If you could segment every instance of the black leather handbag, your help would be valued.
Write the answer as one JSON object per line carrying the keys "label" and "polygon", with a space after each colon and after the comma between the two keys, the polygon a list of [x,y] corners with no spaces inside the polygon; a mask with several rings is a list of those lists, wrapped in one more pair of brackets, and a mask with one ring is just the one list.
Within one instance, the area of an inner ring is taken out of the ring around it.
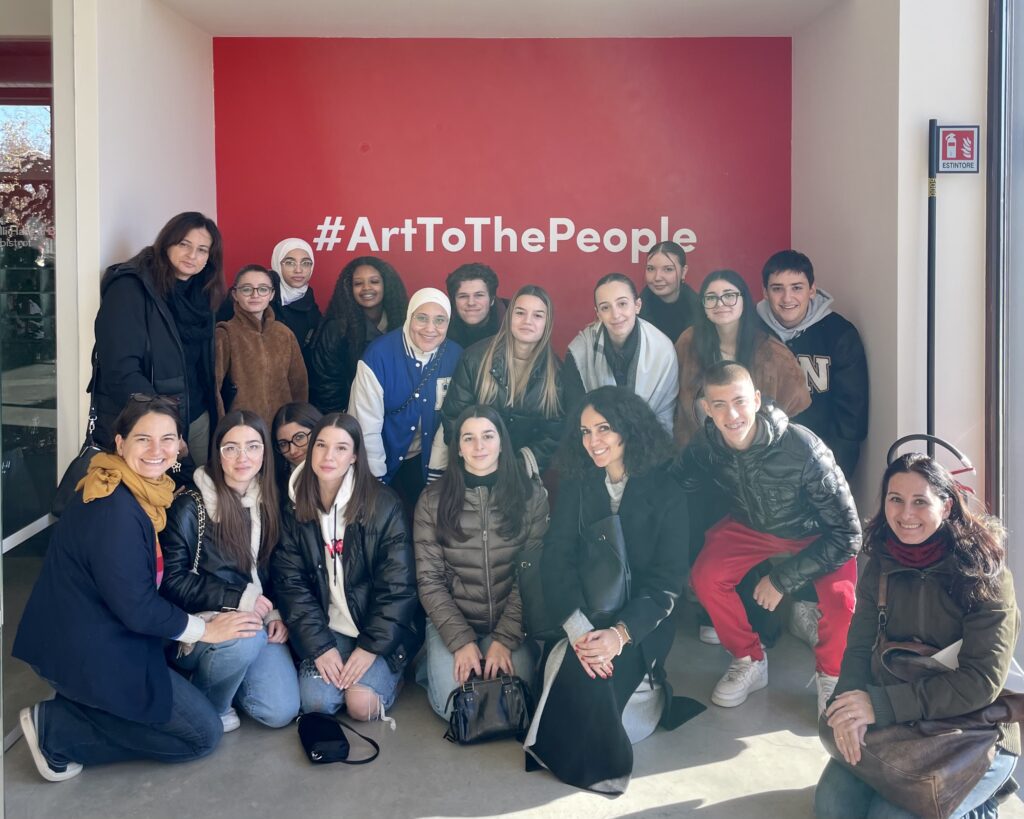
{"label": "black leather handbag", "polygon": [[341,762],[351,765],[367,764],[377,758],[379,751],[378,743],[348,726],[349,730],[373,748],[372,756],[356,760],[349,759],[350,743],[345,732],[345,726],[332,715],[314,712],[300,715],[298,722],[298,734],[307,757],[311,763],[318,764]]}
{"label": "black leather handbag", "polygon": [[619,514],[615,514],[587,525],[580,521],[579,533],[581,541],[581,565],[579,569],[582,589],[587,607],[586,615],[597,628],[609,626],[619,611],[630,599],[631,573],[626,554],[625,541]]}
{"label": "black leather handbag", "polygon": [[490,680],[484,680],[474,676],[450,692],[445,709],[451,708],[449,727],[443,738],[464,745],[499,739],[512,738],[522,741],[528,729],[532,713],[532,701],[528,686],[517,676],[504,675]]}

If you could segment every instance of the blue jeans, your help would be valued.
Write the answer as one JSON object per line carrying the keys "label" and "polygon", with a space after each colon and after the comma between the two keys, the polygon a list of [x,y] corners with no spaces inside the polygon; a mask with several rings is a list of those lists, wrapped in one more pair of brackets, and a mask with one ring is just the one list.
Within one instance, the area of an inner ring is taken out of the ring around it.
{"label": "blue jeans", "polygon": [[175,660],[178,667],[191,673],[192,684],[208,698],[219,714],[225,714],[233,702],[250,717],[269,727],[284,727],[296,718],[299,708],[299,689],[296,669],[286,644],[269,644],[264,630],[254,636],[216,644],[199,642],[189,654]]}
{"label": "blue jeans", "polygon": [[[338,711],[344,705],[346,692],[325,681],[318,672],[313,661],[307,659],[301,663],[299,671],[299,688],[302,713],[316,712],[332,714]],[[383,656],[378,655],[357,684],[371,690],[379,699],[381,704],[385,710],[390,709],[396,699],[402,676],[401,672],[392,672]],[[356,639],[336,632],[332,632],[343,662],[347,661],[357,644]]]}
{"label": "blue jeans", "polygon": [[[416,680],[427,689],[428,699],[433,710],[443,719],[448,720],[450,713],[450,707],[446,707],[449,695],[457,685],[454,672],[454,655],[448,649],[434,625],[428,618],[426,626],[426,679],[423,679],[422,666]],[[512,654],[513,670],[532,688],[537,662],[537,654],[533,640],[523,642]],[[477,644],[481,653],[485,655],[493,640],[489,635],[478,639]]]}
{"label": "blue jeans", "polygon": [[[914,819],[914,815],[884,799],[847,769],[834,760],[829,760],[816,789],[815,796],[815,814],[818,819],[852,819],[859,816],[868,819]],[[953,819],[968,817],[972,819],[993,819],[998,816],[998,806],[992,798],[1012,775],[1018,757],[998,749],[993,762],[983,777],[952,814]]]}
{"label": "blue jeans", "polygon": [[55,699],[39,703],[37,728],[40,748],[48,761],[57,768],[72,761],[86,765],[102,764],[139,759],[150,759],[165,762],[185,762],[208,755],[217,745],[224,730],[218,714],[207,698],[174,670],[169,670],[171,682],[172,709],[170,718],[167,722],[151,724],[136,722],[69,700],[58,693]]}

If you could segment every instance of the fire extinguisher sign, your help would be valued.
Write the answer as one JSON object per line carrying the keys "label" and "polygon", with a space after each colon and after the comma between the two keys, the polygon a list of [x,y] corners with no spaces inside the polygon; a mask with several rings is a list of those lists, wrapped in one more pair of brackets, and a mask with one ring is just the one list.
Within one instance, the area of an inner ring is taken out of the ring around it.
{"label": "fire extinguisher sign", "polygon": [[980,168],[979,157],[979,126],[939,126],[939,159],[938,172],[943,173],[978,173]]}

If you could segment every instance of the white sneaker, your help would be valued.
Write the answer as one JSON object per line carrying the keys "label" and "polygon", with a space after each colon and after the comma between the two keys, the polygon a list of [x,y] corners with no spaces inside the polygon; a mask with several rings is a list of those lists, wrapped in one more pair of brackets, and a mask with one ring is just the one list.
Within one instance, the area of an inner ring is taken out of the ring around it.
{"label": "white sneaker", "polygon": [[764,688],[767,684],[767,656],[756,662],[750,656],[734,659],[725,674],[716,685],[711,696],[711,700],[714,704],[724,707],[734,707],[743,703],[751,692]]}
{"label": "white sneaker", "polygon": [[224,733],[228,733],[237,729],[240,727],[240,719],[235,708],[229,707],[228,711],[220,715]]}
{"label": "white sneaker", "polygon": [[701,625],[699,628],[699,634],[698,634],[700,642],[711,645],[720,645],[721,641],[714,626]]}
{"label": "white sneaker", "polygon": [[815,679],[817,689],[818,709],[819,716],[824,712],[828,702],[832,697],[838,681],[838,677],[824,674],[820,672],[816,672]]}
{"label": "white sneaker", "polygon": [[38,772],[46,780],[52,782],[60,782],[74,777],[81,773],[83,767],[80,763],[68,762],[62,771],[52,768],[40,749],[37,728],[39,703],[29,708],[20,709],[19,719],[25,741]]}
{"label": "white sneaker", "polygon": [[805,601],[796,601],[792,604],[789,626],[790,633],[814,649],[818,641],[818,622],[821,615],[817,603]]}

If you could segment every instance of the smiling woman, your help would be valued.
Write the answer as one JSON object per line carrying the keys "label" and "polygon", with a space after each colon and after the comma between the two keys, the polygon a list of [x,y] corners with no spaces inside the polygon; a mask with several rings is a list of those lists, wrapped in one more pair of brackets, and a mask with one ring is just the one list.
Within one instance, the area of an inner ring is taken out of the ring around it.
{"label": "smiling woman", "polygon": [[257,413],[269,427],[278,408],[284,404],[308,400],[308,377],[300,349],[293,332],[276,320],[270,304],[274,293],[274,281],[266,269],[257,265],[247,265],[237,274],[231,291],[236,309],[232,319],[218,324],[216,330],[216,379],[218,410],[220,415],[229,410],[250,410]]}
{"label": "smiling woman", "polygon": [[101,282],[101,303],[95,322],[97,377],[93,388],[98,416],[95,435],[97,442],[107,447],[113,443],[112,421],[134,393],[171,396],[178,400],[188,432],[189,455],[196,465],[204,464],[208,455],[210,418],[217,410],[214,385],[213,309],[221,297],[221,236],[214,222],[198,212],[185,212],[173,217],[161,230],[154,243],[127,262],[109,267]]}

